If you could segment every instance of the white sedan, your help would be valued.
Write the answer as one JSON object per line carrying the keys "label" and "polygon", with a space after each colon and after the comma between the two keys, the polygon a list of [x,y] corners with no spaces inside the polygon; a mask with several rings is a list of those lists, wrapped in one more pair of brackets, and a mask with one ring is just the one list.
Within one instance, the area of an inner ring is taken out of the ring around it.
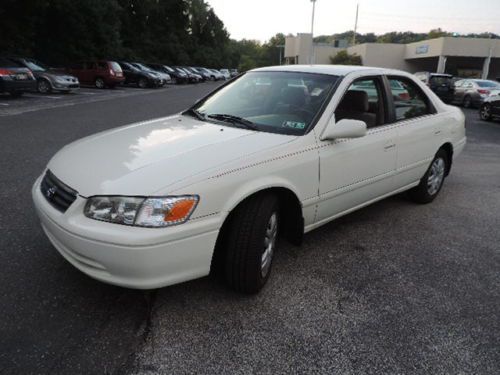
{"label": "white sedan", "polygon": [[336,218],[389,196],[405,191],[417,202],[430,203],[438,195],[455,159],[466,144],[464,115],[459,109],[444,104],[423,84],[405,72],[375,68],[344,66],[282,66],[252,70],[217,89],[181,114],[130,125],[87,137],[66,146],[55,155],[34,185],[32,194],[43,229],[54,246],[71,264],[93,278],[121,286],[144,289],[161,287],[208,275],[211,271],[220,273],[231,287],[241,292],[254,293],[263,287],[269,277],[278,236],[299,245],[304,234]]}

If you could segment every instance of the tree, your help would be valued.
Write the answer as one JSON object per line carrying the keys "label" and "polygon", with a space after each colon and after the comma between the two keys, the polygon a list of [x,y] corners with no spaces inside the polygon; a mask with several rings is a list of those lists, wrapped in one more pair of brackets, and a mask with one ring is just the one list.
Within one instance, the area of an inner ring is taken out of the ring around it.
{"label": "tree", "polygon": [[340,65],[362,65],[362,57],[356,54],[350,54],[345,50],[343,50],[338,52],[335,56],[331,56],[330,59],[331,64]]}

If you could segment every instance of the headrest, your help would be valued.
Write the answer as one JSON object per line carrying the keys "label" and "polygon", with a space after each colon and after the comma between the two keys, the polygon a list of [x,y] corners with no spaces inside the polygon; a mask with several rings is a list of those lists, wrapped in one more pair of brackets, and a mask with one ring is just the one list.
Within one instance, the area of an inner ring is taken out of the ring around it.
{"label": "headrest", "polygon": [[360,112],[368,112],[369,108],[368,94],[364,91],[353,90],[349,90],[344,97],[341,102],[338,109],[343,110],[355,111]]}

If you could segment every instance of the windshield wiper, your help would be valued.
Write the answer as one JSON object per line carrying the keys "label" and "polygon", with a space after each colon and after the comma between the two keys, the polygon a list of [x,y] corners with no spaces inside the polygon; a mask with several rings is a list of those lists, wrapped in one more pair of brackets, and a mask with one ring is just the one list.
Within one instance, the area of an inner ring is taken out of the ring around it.
{"label": "windshield wiper", "polygon": [[252,122],[241,117],[228,114],[211,114],[206,117],[211,118],[219,121],[228,122],[229,122],[236,125],[241,125],[248,129],[254,130],[258,130],[258,127]]}
{"label": "windshield wiper", "polygon": [[196,118],[200,120],[200,121],[204,121],[206,120],[204,115],[198,111],[194,109],[190,109],[182,113],[185,115],[188,115]]}

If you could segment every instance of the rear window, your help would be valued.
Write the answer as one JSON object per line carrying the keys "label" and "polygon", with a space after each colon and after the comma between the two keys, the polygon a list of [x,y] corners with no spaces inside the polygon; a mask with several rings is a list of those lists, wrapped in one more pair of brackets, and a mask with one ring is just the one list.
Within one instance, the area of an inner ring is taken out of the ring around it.
{"label": "rear window", "polygon": [[488,81],[484,80],[485,81],[475,81],[475,82],[479,87],[486,88],[494,88],[499,87],[499,84],[492,81]]}
{"label": "rear window", "polygon": [[443,85],[450,84],[452,79],[451,77],[443,76],[432,76],[430,79],[430,83],[432,84],[439,85]]}
{"label": "rear window", "polygon": [[112,70],[116,72],[122,72],[122,70],[119,64],[115,62],[109,62],[110,65]]}
{"label": "rear window", "polygon": [[22,65],[13,61],[9,59],[0,57],[0,67],[22,67]]}

